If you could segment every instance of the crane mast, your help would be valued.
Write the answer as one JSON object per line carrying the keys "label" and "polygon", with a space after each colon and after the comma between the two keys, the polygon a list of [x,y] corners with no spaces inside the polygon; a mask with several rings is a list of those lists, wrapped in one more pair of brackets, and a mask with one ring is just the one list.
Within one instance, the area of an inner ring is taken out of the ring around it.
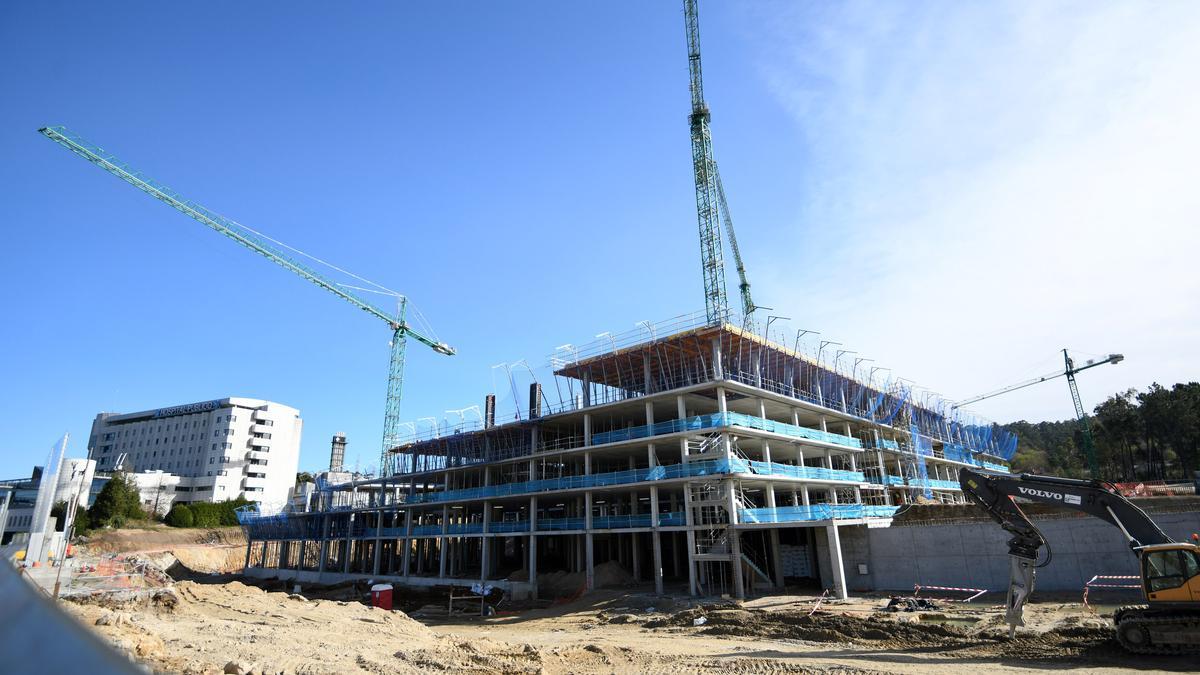
{"label": "crane mast", "polygon": [[957,402],[951,407],[954,409],[1063,376],[1067,379],[1075,410],[1077,423],[1082,434],[1083,451],[1088,462],[1090,472],[1093,479],[1099,479],[1099,470],[1093,438],[1088,417],[1081,401],[1075,376],[1079,372],[1108,363],[1116,364],[1124,360],[1123,354],[1110,354],[1101,360],[1090,360],[1083,366],[1077,368],[1065,347],[1062,351],[1065,363],[1064,369]]}
{"label": "crane mast", "polygon": [[1075,408],[1077,420],[1082,436],[1083,449],[1088,462],[1091,475],[1093,479],[1099,479],[1099,469],[1089,419],[1081,401],[1075,376],[1077,370],[1072,359],[1069,355],[1067,349],[1062,349],[1065,362],[1065,374]]}
{"label": "crane mast", "polygon": [[691,110],[689,118],[699,234],[707,320],[710,325],[723,324],[728,317],[728,304],[726,292],[719,214],[719,191],[709,128],[710,114],[703,93],[699,36],[697,0],[685,0],[684,4],[688,51]]}
{"label": "crane mast", "polygon": [[714,161],[713,167],[715,176],[720,209],[720,217],[724,222],[739,279],[739,290],[744,317],[749,317],[757,308],[752,299],[750,289],[750,284],[748,280],[738,245],[718,166]]}
{"label": "crane mast", "polygon": [[186,215],[290,271],[387,323],[392,333],[382,449],[379,468],[381,477],[394,472],[391,449],[397,445],[400,437],[399,410],[402,393],[406,341],[410,337],[442,354],[455,355],[455,349],[415,330],[406,323],[406,299],[399,295],[397,312],[393,314],[368,301],[349,289],[330,280],[310,267],[288,255],[265,238],[241,225],[183,197],[173,190],[160,184],[128,166],[109,153],[61,127],[47,127],[38,130],[45,136],[90,162]]}

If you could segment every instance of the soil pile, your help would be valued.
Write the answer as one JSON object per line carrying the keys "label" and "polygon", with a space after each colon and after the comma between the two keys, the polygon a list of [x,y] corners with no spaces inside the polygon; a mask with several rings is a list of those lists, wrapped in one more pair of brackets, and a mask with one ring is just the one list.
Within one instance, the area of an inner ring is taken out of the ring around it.
{"label": "soil pile", "polygon": [[[749,609],[728,605],[706,605],[651,619],[641,624],[646,628],[676,630],[692,633],[741,639],[749,637],[817,643],[834,643],[844,646],[860,645],[875,649],[908,650],[936,647],[953,650],[960,655],[1025,660],[1046,660],[1080,656],[1104,660],[1121,659],[1127,657],[1115,642],[1110,621],[1097,618],[1068,617],[1042,631],[1022,629],[1012,641],[1007,638],[1008,628],[999,614],[977,625],[946,625],[947,615],[937,614],[898,617],[882,613],[865,617],[820,612],[810,615],[806,611]],[[612,623],[628,622],[631,616],[613,617]]]}
{"label": "soil pile", "polygon": [[[546,597],[558,598],[579,596],[586,587],[586,576],[584,572],[567,573],[562,570],[538,575],[539,594]],[[593,566],[595,588],[618,588],[633,585],[635,581],[631,573],[616,562],[611,561]],[[526,581],[528,577],[528,569],[519,569],[506,579],[512,581]]]}

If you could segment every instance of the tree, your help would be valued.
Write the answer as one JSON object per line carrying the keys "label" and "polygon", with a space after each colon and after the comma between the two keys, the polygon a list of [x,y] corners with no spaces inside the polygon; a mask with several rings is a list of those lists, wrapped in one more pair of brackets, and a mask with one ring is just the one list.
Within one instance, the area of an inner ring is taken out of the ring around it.
{"label": "tree", "polygon": [[192,527],[194,523],[194,517],[192,511],[187,505],[181,504],[175,504],[167,514],[165,519],[168,525],[175,527],[185,528]]}
{"label": "tree", "polygon": [[314,478],[310,472],[300,472],[296,474],[296,484],[297,486],[304,483],[315,483]]}
{"label": "tree", "polygon": [[88,509],[84,508],[78,508],[76,514],[74,522],[75,532],[76,535],[84,534],[91,529],[91,517]]}
{"label": "tree", "polygon": [[65,519],[67,510],[65,501],[59,501],[52,506],[50,513],[51,517],[56,518],[55,532],[64,532]]}
{"label": "tree", "polygon": [[140,494],[131,480],[123,472],[116,472],[100,491],[91,510],[91,522],[93,526],[108,526],[116,528],[122,527],[127,520],[140,520],[145,516],[140,503]]}

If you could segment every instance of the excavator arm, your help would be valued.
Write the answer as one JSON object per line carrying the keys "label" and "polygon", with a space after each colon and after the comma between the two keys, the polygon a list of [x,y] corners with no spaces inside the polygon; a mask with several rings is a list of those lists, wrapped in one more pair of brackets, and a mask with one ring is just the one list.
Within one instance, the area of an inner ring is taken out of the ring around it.
{"label": "excavator arm", "polygon": [[[1050,549],[1044,537],[1015,501],[1015,497],[1076,510],[1105,521],[1120,529],[1132,549],[1144,546],[1174,542],[1142,510],[1123,497],[1109,484],[1092,480],[1081,480],[1023,474],[1014,475],[961,468],[958,479],[964,492],[1012,535],[1008,542],[1011,566],[1007,616],[1011,637],[1017,626],[1023,625],[1023,606],[1033,590],[1036,568],[1050,563]],[[1047,556],[1041,564],[1036,563],[1042,547],[1047,547]]]}

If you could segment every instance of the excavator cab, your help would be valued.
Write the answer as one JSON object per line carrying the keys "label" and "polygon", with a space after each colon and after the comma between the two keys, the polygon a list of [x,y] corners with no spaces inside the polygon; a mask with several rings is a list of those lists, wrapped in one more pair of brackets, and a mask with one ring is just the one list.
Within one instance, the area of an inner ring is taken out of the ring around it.
{"label": "excavator cab", "polygon": [[1163,544],[1139,548],[1141,560],[1144,591],[1148,602],[1152,605],[1167,603],[1193,603],[1200,602],[1200,548],[1187,544]]}

